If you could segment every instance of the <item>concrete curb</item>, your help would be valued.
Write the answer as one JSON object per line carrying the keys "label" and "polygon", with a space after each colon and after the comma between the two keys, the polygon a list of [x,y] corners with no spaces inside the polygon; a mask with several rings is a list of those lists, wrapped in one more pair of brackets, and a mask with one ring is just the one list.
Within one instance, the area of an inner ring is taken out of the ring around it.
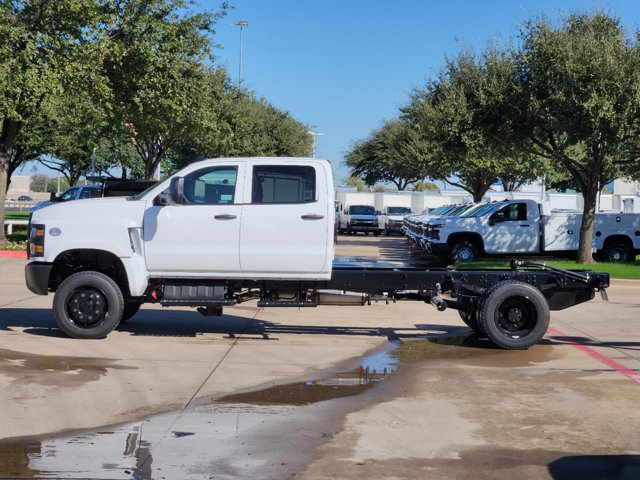
{"label": "concrete curb", "polygon": [[0,250],[0,258],[27,258],[27,252],[25,251],[18,251]]}

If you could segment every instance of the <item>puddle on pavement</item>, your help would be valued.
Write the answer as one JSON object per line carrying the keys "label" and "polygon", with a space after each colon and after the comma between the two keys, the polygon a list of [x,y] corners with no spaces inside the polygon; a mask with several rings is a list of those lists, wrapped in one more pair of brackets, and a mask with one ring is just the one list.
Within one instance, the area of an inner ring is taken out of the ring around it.
{"label": "puddle on pavement", "polygon": [[[491,348],[486,341],[480,340],[474,335],[441,335],[427,340],[412,340],[402,343],[392,343],[360,359],[359,366],[319,378],[285,385],[277,385],[257,391],[234,394],[211,400],[202,399],[193,406],[242,406],[242,415],[271,413],[274,418],[281,418],[278,408],[296,408],[328,400],[362,394],[396,373],[401,365],[455,359],[456,364],[493,367],[513,368],[524,367],[553,359],[552,345],[540,344],[526,351],[507,351]],[[193,437],[198,441],[212,429],[217,433],[217,427],[204,425],[199,433],[177,429],[154,442],[148,438],[143,439],[139,421],[108,430],[104,428],[74,436],[54,437],[42,440],[22,439],[16,442],[0,443],[0,476],[12,478],[55,478],[60,471],[51,466],[64,465],[65,473],[92,473],[84,465],[103,465],[97,471],[106,472],[113,478],[151,478],[152,454],[159,442],[182,441]],[[35,370],[50,369],[55,370],[86,369],[100,375],[103,369],[114,367],[104,365],[104,360],[50,358],[47,362],[44,357],[27,360],[10,355],[3,360],[3,372],[14,360],[20,360],[19,369],[26,365]],[[149,425],[156,421],[162,424],[169,415],[180,415],[180,411],[148,417],[142,421],[149,437]],[[218,417],[207,417],[205,424],[216,424]],[[84,454],[84,461],[75,461]],[[215,408],[210,415],[216,415]]]}
{"label": "puddle on pavement", "polygon": [[0,349],[0,372],[12,378],[14,383],[21,384],[37,383],[46,386],[53,386],[65,388],[94,381],[107,374],[109,369],[118,370],[133,369],[137,368],[119,365],[116,360],[101,358],[95,358],[64,356],[41,355],[14,351],[7,349]]}
{"label": "puddle on pavement", "polygon": [[377,351],[363,358],[359,367],[345,372],[340,372],[325,378],[270,387],[262,390],[229,395],[215,400],[215,403],[230,404],[277,405],[304,405],[332,399],[357,395],[367,390],[394,373],[400,361],[395,354],[395,348],[391,346]]}

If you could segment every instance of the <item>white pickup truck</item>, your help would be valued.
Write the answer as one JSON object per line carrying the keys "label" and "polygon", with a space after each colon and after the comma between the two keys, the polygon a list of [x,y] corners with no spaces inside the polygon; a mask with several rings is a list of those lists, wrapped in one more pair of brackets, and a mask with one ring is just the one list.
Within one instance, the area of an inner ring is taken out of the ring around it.
{"label": "white pickup truck", "polygon": [[[424,228],[428,237],[425,247],[429,252],[449,257],[457,261],[470,261],[476,259],[481,254],[564,254],[577,252],[579,244],[579,236],[582,214],[578,212],[553,212],[543,213],[540,203],[530,200],[509,200],[485,205],[461,216],[442,218],[432,218]],[[598,256],[608,261],[617,262],[632,261],[640,251],[640,215],[623,213],[596,213],[592,247]]]}
{"label": "white pickup truck", "polygon": [[58,327],[74,338],[101,338],[136,313],[143,303],[158,303],[164,306],[195,307],[202,315],[222,315],[222,308],[255,299],[259,307],[314,307],[322,304],[345,305],[365,305],[373,299],[394,300],[407,299],[430,303],[439,309],[454,308],[472,329],[504,349],[524,349],[538,342],[547,330],[550,310],[562,309],[587,301],[610,284],[608,274],[553,270],[533,263],[522,270],[515,262],[511,269],[462,271],[451,269],[425,269],[394,263],[334,259],[334,192],[330,162],[306,158],[233,158],[199,161],[135,197],[100,198],[84,201],[56,203],[33,212],[29,224],[28,263],[25,268],[27,287],[41,296],[54,291],[53,308]]}
{"label": "white pickup truck", "polygon": [[402,228],[405,217],[412,214],[412,208],[400,206],[387,206],[378,214],[378,222],[380,230],[384,232],[387,237],[394,231],[400,233],[402,232]]}

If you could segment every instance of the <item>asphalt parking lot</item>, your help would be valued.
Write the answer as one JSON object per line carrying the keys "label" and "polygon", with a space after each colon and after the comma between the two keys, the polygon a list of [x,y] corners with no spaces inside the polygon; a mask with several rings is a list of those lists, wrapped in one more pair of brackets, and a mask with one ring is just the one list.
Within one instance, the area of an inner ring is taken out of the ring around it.
{"label": "asphalt parking lot", "polygon": [[[23,270],[26,260],[0,257],[0,478],[284,479],[388,479],[639,479],[640,467],[640,282],[613,281],[607,303],[599,298],[562,312],[552,312],[550,329],[543,342],[526,351],[501,351],[472,335],[454,311],[439,312],[419,302],[379,303],[364,307],[321,307],[314,309],[259,309],[253,302],[226,309],[222,318],[205,318],[191,310],[146,307],[102,341],[68,339],[57,329],[50,309],[52,298],[35,296],[24,287]],[[406,241],[398,237],[340,236],[338,254],[399,260],[408,258]]]}

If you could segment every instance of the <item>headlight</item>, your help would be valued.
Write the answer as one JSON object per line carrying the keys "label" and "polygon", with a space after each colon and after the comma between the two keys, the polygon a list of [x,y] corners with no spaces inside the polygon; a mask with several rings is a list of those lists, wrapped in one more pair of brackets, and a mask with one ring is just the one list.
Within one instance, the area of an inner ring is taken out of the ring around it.
{"label": "headlight", "polygon": [[44,255],[45,229],[45,225],[41,224],[32,224],[29,228],[28,243],[27,252],[29,258],[38,257],[43,257]]}

